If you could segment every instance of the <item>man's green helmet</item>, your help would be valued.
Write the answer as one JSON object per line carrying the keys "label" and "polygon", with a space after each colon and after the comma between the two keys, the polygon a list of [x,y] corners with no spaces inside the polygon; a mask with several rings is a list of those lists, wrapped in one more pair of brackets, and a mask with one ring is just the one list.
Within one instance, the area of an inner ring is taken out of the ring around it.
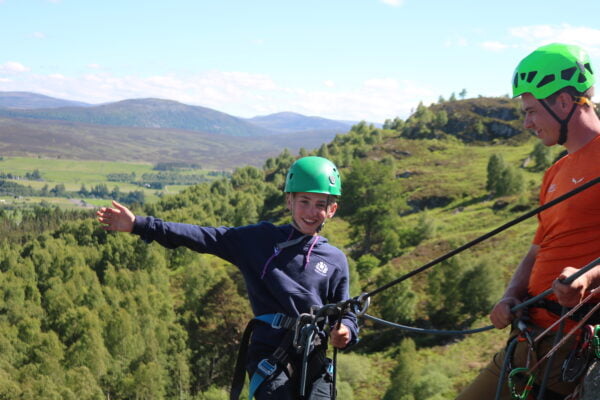
{"label": "man's green helmet", "polygon": [[307,156],[299,159],[291,166],[286,178],[284,192],[289,193],[297,192],[322,193],[337,196],[341,196],[341,181],[339,171],[332,162],[325,158],[313,156]]}
{"label": "man's green helmet", "polygon": [[595,80],[588,54],[580,46],[557,43],[553,43],[538,48],[522,60],[516,68],[513,78],[513,98],[529,92],[537,99],[544,99],[563,88],[571,86],[581,93],[593,86]]}

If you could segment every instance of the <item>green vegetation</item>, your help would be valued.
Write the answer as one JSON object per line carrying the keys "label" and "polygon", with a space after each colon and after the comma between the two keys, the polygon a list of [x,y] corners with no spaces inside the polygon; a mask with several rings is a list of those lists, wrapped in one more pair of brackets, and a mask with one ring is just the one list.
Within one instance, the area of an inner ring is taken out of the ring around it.
{"label": "green vegetation", "polygon": [[[187,186],[203,182],[209,182],[219,177],[230,176],[228,172],[200,170],[198,165],[185,163],[159,163],[155,165],[147,163],[128,163],[97,161],[88,161],[19,157],[4,157],[0,162],[0,195],[14,203],[23,202],[14,200],[15,197],[35,197],[40,200],[51,198],[82,199],[84,204],[108,204],[107,199],[113,199],[129,204],[137,202],[154,201],[160,196],[177,193]],[[64,203],[73,207],[73,202]],[[98,203],[97,199],[106,200]]]}
{"label": "green vegetation", "polygon": [[[236,268],[217,258],[182,249],[166,250],[155,244],[148,245],[131,235],[105,233],[88,213],[46,207],[6,210],[0,213],[0,358],[0,397],[30,399],[225,399],[243,326],[251,316],[241,275]],[[393,119],[381,130],[362,122],[317,150],[302,153],[328,155],[341,169],[344,190],[338,215],[324,227],[323,235],[349,255],[353,295],[380,286],[497,227],[537,204],[542,162],[532,155],[536,141],[521,132],[509,138],[491,128],[506,100],[508,116],[515,106],[506,99],[483,99],[481,103],[456,99],[419,110],[408,120]],[[504,343],[506,332],[493,331],[460,338],[435,337],[404,332],[362,321],[361,343],[340,356],[338,398],[360,400],[374,399],[451,400]],[[457,329],[488,325],[487,315],[532,239],[537,221],[531,219],[407,281],[373,297],[369,313],[396,322],[428,328]],[[266,160],[262,168],[249,166],[237,169],[230,178],[219,177],[134,208],[135,214],[150,214],[167,220],[208,225],[241,225],[264,219],[280,223],[288,221],[281,191],[287,170],[295,158],[288,150]],[[523,185],[514,195],[490,189],[490,159],[521,174]],[[460,112],[475,122],[479,114],[488,140],[473,140],[476,131],[452,133]],[[116,168],[110,173],[151,173],[149,164],[126,170]],[[49,179],[44,168],[33,164],[18,174],[39,169],[42,179]],[[89,189],[101,181],[77,181],[76,191],[84,183]],[[495,111],[485,108],[486,103],[499,105]]]}

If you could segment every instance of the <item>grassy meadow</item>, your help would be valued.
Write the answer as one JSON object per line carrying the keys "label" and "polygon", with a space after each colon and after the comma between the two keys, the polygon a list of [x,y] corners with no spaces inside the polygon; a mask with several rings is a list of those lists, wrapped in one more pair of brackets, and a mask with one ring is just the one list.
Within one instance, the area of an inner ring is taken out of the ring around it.
{"label": "grassy meadow", "polygon": [[[144,162],[99,161],[85,160],[73,160],[53,158],[33,157],[12,157],[2,156],[0,162],[0,174],[12,174],[24,178],[12,181],[38,190],[47,185],[49,189],[59,184],[63,184],[68,192],[78,192],[84,184],[88,190],[94,186],[104,184],[111,190],[117,185],[120,191],[125,193],[142,190],[144,191],[146,202],[156,201],[160,196],[175,194],[187,187],[186,185],[168,185],[159,190],[145,187],[131,183],[108,181],[108,174],[135,173],[138,178],[144,174],[157,172],[152,163]],[[76,197],[71,199],[56,197],[30,197],[16,198],[9,196],[0,196],[0,205],[35,204],[42,202],[70,208],[84,205],[101,206],[109,204],[111,200],[89,197],[84,198]],[[183,175],[188,174],[202,175],[209,179],[208,170],[195,169],[178,172]],[[32,174],[37,169],[40,173],[43,180],[32,180],[24,179],[26,174]]]}

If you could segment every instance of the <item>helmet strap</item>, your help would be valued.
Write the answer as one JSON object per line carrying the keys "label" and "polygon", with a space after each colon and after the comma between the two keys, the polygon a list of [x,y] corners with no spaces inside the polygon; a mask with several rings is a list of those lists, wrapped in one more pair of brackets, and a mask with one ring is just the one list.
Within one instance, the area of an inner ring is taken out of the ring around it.
{"label": "helmet strap", "polygon": [[559,118],[556,114],[544,100],[538,100],[546,110],[560,125],[560,132],[557,144],[562,145],[567,141],[568,135],[568,125],[571,118],[575,111],[578,104],[575,102],[569,113],[565,119]]}

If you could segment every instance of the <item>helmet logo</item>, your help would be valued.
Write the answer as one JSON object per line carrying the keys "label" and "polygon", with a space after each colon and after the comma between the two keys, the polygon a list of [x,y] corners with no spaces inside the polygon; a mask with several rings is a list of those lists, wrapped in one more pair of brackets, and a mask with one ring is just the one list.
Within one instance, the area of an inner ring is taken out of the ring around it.
{"label": "helmet logo", "polygon": [[331,185],[335,185],[336,180],[335,176],[331,175],[329,177],[329,181]]}

